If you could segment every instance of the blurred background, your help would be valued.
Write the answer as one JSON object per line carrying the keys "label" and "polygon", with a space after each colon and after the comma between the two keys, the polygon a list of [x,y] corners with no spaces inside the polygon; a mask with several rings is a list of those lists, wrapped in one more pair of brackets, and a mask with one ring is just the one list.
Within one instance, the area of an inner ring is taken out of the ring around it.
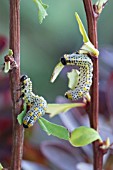
{"label": "blurred background", "polygon": [[[37,9],[32,0],[21,0],[21,70],[21,74],[27,74],[31,79],[33,83],[33,91],[37,94],[44,96],[48,103],[61,102],[69,102],[58,95],[63,96],[67,89],[67,81],[66,70],[58,77],[54,84],[50,84],[50,78],[54,68],[63,54],[67,53],[71,53],[79,49],[83,43],[74,14],[77,11],[87,31],[86,18],[82,1],[75,0],[65,1],[56,0],[56,1],[46,0],[42,1],[50,6],[47,10],[48,15],[41,25],[39,23]],[[37,124],[33,127],[25,132],[24,158],[22,159],[32,161],[39,164],[32,164],[31,162],[23,161],[22,166],[24,170],[29,170],[28,167],[35,167],[32,169],[47,170],[51,169],[54,170],[74,170],[91,169],[92,157],[91,146],[81,149],[71,147],[68,143],[57,139],[53,137],[48,137],[45,133],[41,131]],[[113,5],[113,1],[109,1],[101,15],[98,22],[98,37],[100,53],[100,119],[100,125],[104,123],[104,133],[107,132],[103,136],[106,140],[106,134],[111,137],[111,142],[113,142],[112,130],[113,128],[111,123],[113,112],[113,65],[113,14],[112,9]],[[2,73],[0,73],[0,162],[5,166],[9,166],[12,140],[11,135],[12,120],[11,115],[11,103],[9,85],[8,77]],[[8,50],[9,30],[9,1],[0,0],[0,62],[2,67],[4,54],[5,56]],[[78,126],[85,124],[89,125],[85,111],[81,109],[77,109],[67,114],[63,114],[52,119],[50,121],[60,124],[64,124],[68,129],[72,130]],[[113,162],[112,150],[110,155],[106,156],[104,163],[106,169],[112,170],[113,166],[111,162]],[[76,115],[80,115],[78,120]],[[48,116],[46,116],[47,120]]]}

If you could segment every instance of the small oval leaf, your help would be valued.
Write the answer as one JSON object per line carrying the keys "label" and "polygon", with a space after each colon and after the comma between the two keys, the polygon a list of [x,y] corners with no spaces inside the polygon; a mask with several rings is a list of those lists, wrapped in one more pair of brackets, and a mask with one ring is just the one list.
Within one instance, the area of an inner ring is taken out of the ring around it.
{"label": "small oval leaf", "polygon": [[65,127],[52,123],[45,119],[41,117],[42,118],[38,119],[38,122],[43,130],[49,135],[52,135],[57,137],[61,139],[68,140],[69,140],[69,133],[67,129]]}
{"label": "small oval leaf", "polygon": [[13,53],[12,49],[9,49],[9,54],[7,55],[12,56],[13,54]]}
{"label": "small oval leaf", "polygon": [[102,140],[98,132],[95,130],[91,128],[83,126],[82,126],[78,128],[77,128],[72,132],[69,140],[72,145],[76,147],[79,147],[87,145],[99,139],[101,142]]}
{"label": "small oval leaf", "polygon": [[73,90],[74,90],[78,83],[79,77],[79,71],[75,69],[72,69],[72,71],[67,73],[67,76],[69,80],[68,85],[69,88]]}
{"label": "small oval leaf", "polygon": [[83,103],[66,103],[62,104],[48,104],[47,109],[47,111],[45,111],[51,115],[48,116],[53,117],[58,114],[66,112],[71,109],[77,107],[83,107],[87,104]]}

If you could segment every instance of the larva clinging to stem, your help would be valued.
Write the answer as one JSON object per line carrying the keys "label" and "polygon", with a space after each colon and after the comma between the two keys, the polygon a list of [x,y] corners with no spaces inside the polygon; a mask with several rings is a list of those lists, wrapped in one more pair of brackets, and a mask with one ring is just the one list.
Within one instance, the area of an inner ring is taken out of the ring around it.
{"label": "larva clinging to stem", "polygon": [[31,108],[29,110],[23,119],[23,124],[24,128],[27,128],[33,126],[34,124],[37,120],[39,118],[44,115],[47,107],[47,103],[45,99],[41,96],[35,95],[32,91],[32,83],[30,79],[27,75],[23,75],[20,80],[21,84],[21,93],[22,93],[20,97],[22,98],[27,105],[28,106]]}
{"label": "larva clinging to stem", "polygon": [[86,55],[74,53],[72,54],[65,54],[64,57],[61,58],[61,63],[64,65],[77,65],[79,67],[79,71],[80,71],[78,83],[74,90],[70,90],[65,93],[65,96],[69,99],[73,100],[77,100],[77,99],[86,97],[89,93],[90,88],[92,84],[92,80],[93,74],[92,75],[93,69],[93,64],[91,59]]}

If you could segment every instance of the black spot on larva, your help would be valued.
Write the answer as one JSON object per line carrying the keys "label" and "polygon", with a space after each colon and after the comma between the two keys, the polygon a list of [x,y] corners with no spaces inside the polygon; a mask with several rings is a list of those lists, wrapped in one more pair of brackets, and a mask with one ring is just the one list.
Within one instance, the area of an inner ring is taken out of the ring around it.
{"label": "black spot on larva", "polygon": [[68,95],[66,94],[65,95],[65,96],[68,100]]}
{"label": "black spot on larva", "polygon": [[26,75],[22,75],[22,77],[20,79],[21,83],[22,82],[28,78],[28,76]]}
{"label": "black spot on larva", "polygon": [[64,65],[68,64],[67,63],[65,58],[63,57],[61,57],[61,63]]}
{"label": "black spot on larva", "polygon": [[28,128],[28,125],[25,125],[23,122],[23,127],[26,128]]}

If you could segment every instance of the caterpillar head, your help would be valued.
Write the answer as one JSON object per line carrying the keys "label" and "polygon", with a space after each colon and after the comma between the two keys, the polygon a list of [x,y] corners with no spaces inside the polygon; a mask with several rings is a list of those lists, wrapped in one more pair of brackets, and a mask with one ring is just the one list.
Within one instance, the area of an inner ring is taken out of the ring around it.
{"label": "caterpillar head", "polygon": [[23,125],[24,128],[29,128],[33,126],[34,125],[34,121],[33,123],[32,122],[25,124],[24,122]]}
{"label": "caterpillar head", "polygon": [[[27,115],[23,118],[23,126],[24,128],[28,128],[32,126],[33,126],[36,121],[38,117],[33,115],[34,113],[32,111],[31,113],[27,113],[29,114]],[[32,113],[32,116],[29,115]],[[35,117],[36,117],[36,118],[35,119]]]}
{"label": "caterpillar head", "polygon": [[28,79],[28,76],[26,75],[22,75],[20,79],[20,82],[22,82],[27,79]]}
{"label": "caterpillar head", "polygon": [[65,58],[65,54],[62,58],[61,56],[61,63],[64,65],[68,64],[67,63]]}
{"label": "caterpillar head", "polygon": [[34,122],[30,122],[24,123],[23,121],[23,127],[25,128],[29,128],[33,126],[36,121],[32,121]]}
{"label": "caterpillar head", "polygon": [[25,116],[23,120],[23,126],[24,128],[28,128],[29,127],[28,124],[30,117],[29,116]]}
{"label": "caterpillar head", "polygon": [[61,63],[64,65],[75,65],[75,55],[77,54],[70,54],[72,55],[68,54],[66,54],[62,57],[61,58]]}
{"label": "caterpillar head", "polygon": [[25,128],[29,128],[27,127],[29,126],[23,123],[23,127]]}

